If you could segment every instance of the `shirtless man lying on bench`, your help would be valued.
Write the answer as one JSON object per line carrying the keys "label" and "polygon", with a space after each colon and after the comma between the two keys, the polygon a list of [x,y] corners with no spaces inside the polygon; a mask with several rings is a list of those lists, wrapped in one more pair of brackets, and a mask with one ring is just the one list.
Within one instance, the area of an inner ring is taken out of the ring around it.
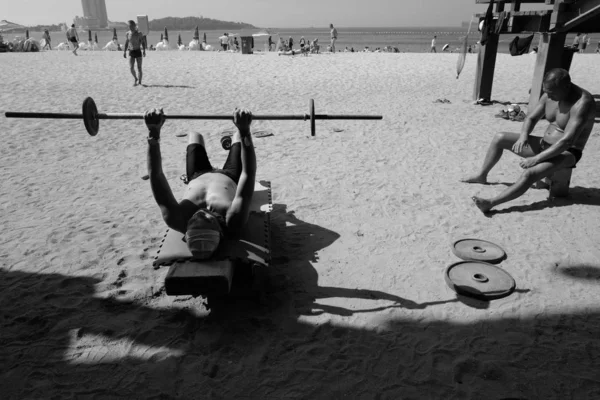
{"label": "shirtless man lying on bench", "polygon": [[[563,69],[553,69],[546,74],[543,81],[544,93],[535,107],[525,119],[520,134],[503,132],[497,133],[491,142],[481,169],[476,175],[463,179],[462,182],[487,184],[487,175],[500,159],[504,150],[509,150],[523,158],[519,164],[524,170],[517,182],[507,188],[496,197],[489,199],[471,197],[482,212],[487,213],[495,206],[515,199],[521,196],[536,182],[563,168],[574,168],[581,157],[585,145],[592,131],[595,115],[595,101],[589,92],[571,82],[568,72]],[[530,135],[537,123],[544,115],[549,124],[542,138]]]}
{"label": "shirtless man lying on bench", "polygon": [[153,109],[145,113],[145,121],[149,130],[148,143],[148,170],[151,187],[154,197],[160,208],[164,220],[169,227],[184,234],[188,247],[195,258],[209,259],[217,248],[222,236],[235,237],[240,233],[248,219],[250,206],[255,186],[256,160],[250,129],[253,114],[245,109],[236,109],[232,120],[239,130],[233,136],[232,145],[227,159],[222,169],[214,169],[207,156],[203,136],[198,133],[190,133],[186,158],[187,190],[183,199],[178,203],[173,194],[162,169],[160,146],[160,133],[165,120],[162,110]]}

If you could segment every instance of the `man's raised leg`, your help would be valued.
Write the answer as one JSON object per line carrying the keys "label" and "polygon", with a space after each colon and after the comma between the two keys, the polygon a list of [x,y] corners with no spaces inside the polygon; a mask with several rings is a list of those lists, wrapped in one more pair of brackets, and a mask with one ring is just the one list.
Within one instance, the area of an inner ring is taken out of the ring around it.
{"label": "man's raised leg", "polygon": [[536,182],[551,175],[555,172],[561,169],[573,166],[576,162],[575,158],[570,152],[566,152],[547,161],[543,162],[525,170],[518,180],[512,185],[507,188],[497,196],[491,199],[486,199],[474,196],[472,199],[480,210],[485,213],[489,212],[492,208],[503,203],[516,199],[522,195]]}
{"label": "man's raised leg", "polygon": [[[476,174],[460,180],[466,183],[479,183],[483,184],[487,183],[487,176],[491,169],[495,166],[502,156],[504,150],[512,150],[513,146],[520,136],[521,134],[505,132],[499,132],[494,136],[486,154],[483,164],[479,172]],[[535,154],[530,147],[526,147],[521,152],[520,156],[525,157],[533,157]]]}

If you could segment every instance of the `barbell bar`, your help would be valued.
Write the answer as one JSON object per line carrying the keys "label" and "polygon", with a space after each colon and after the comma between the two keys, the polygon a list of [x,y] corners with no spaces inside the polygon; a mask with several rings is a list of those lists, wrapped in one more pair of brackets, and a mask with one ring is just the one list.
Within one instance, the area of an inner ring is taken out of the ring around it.
{"label": "barbell bar", "polygon": [[[5,117],[10,118],[56,119],[83,119],[85,127],[90,136],[97,136],[99,129],[99,120],[118,120],[123,119],[127,120],[140,119],[144,119],[144,114],[138,113],[99,113],[97,109],[96,104],[91,97],[87,97],[83,102],[81,114],[75,113],[20,112],[6,112]],[[314,100],[310,98],[309,105],[309,111],[307,114],[285,115],[253,115],[252,120],[310,120],[311,135],[315,137],[316,131],[316,120],[382,120],[382,115],[355,115],[357,114],[341,115],[315,114]],[[197,120],[229,120],[233,121],[233,115],[208,115],[186,114],[171,114],[164,117],[168,119]]]}

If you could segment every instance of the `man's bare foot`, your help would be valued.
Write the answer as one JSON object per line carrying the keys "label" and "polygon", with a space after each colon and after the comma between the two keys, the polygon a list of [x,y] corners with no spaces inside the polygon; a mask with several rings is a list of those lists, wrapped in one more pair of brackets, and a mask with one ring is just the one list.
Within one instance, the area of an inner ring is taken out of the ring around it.
{"label": "man's bare foot", "polygon": [[136,78],[133,87],[134,85],[134,87],[138,85],[138,79]]}
{"label": "man's bare foot", "polygon": [[462,179],[459,181],[466,183],[472,183],[487,184],[487,177],[485,176],[484,176],[477,175]]}
{"label": "man's bare foot", "polygon": [[493,207],[490,201],[485,199],[474,196],[473,195],[472,199],[477,207],[484,213],[488,213],[491,209]]}

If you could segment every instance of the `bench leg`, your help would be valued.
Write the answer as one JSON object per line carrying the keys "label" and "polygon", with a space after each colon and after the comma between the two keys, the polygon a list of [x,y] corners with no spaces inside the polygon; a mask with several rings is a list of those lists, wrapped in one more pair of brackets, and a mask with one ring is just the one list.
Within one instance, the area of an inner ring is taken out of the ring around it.
{"label": "bench leg", "polygon": [[549,197],[567,197],[569,193],[569,189],[573,168],[567,168],[555,172],[552,176],[548,178],[550,186],[549,193]]}

